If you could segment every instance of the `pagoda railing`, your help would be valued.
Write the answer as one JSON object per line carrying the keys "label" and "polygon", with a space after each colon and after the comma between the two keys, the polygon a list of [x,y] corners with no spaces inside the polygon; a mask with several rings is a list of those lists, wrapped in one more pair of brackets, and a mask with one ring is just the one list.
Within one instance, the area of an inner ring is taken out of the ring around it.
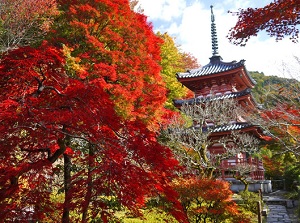
{"label": "pagoda railing", "polygon": [[249,169],[249,173],[247,173],[248,177],[253,180],[264,180],[264,170],[262,161],[256,158],[251,157],[245,158],[239,158],[235,157],[227,160],[223,160],[221,164],[220,169],[222,174],[222,178],[224,179],[229,178],[233,178],[234,175],[239,174],[238,171],[239,167],[245,166],[247,165]]}

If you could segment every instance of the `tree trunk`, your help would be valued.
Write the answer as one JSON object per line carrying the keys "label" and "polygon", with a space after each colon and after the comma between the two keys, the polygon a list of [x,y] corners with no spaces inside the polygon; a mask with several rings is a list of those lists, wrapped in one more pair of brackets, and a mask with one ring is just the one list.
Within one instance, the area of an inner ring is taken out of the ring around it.
{"label": "tree trunk", "polygon": [[245,186],[245,187],[244,191],[248,191],[249,189],[249,183],[247,182],[243,182]]}
{"label": "tree trunk", "polygon": [[234,178],[241,181],[244,185],[245,186],[244,191],[248,191],[249,187],[249,184],[246,179],[241,176],[237,176],[233,175]]}
{"label": "tree trunk", "polygon": [[206,178],[211,179],[213,178],[214,174],[214,168],[210,167],[211,168],[207,168],[206,171],[205,176],[206,174]]}
{"label": "tree trunk", "polygon": [[211,167],[211,163],[210,160],[207,155],[207,148],[206,146],[202,146],[200,149],[200,158],[209,166],[205,169],[204,173],[205,177],[211,179],[213,178],[214,170],[215,169]]}
{"label": "tree trunk", "polygon": [[71,179],[71,159],[67,154],[63,154],[64,160],[64,186],[65,198],[63,210],[62,223],[70,223],[70,202],[71,196],[70,198],[69,194]]}
{"label": "tree trunk", "polygon": [[87,221],[88,208],[89,206],[92,194],[93,185],[92,178],[92,171],[94,167],[94,148],[91,144],[91,146],[89,146],[89,151],[88,164],[88,168],[87,185],[87,190],[85,198],[85,201],[83,205],[82,212],[82,223],[86,223]]}

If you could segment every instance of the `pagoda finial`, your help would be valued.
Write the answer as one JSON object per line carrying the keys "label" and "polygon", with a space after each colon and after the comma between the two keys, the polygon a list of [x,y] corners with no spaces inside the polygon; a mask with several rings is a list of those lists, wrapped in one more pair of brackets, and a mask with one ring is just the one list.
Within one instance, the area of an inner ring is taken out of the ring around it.
{"label": "pagoda finial", "polygon": [[216,32],[216,30],[215,17],[213,13],[213,7],[211,4],[210,8],[211,6],[211,30],[212,46],[212,51],[213,57],[215,56],[219,56],[218,49],[217,30]]}

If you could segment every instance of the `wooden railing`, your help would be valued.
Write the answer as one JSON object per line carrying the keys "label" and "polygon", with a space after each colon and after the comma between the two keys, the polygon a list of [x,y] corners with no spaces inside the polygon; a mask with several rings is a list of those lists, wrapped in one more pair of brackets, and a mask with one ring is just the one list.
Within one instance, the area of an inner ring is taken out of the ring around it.
{"label": "wooden railing", "polygon": [[258,169],[263,169],[263,163],[259,159],[250,157],[248,158],[233,158],[225,160],[222,161],[221,167],[226,169],[227,168],[231,168],[237,165],[238,164],[249,164],[254,166]]}
{"label": "wooden railing", "polygon": [[250,178],[254,180],[264,180],[264,172],[263,163],[259,159],[250,157],[248,158],[239,158],[235,157],[237,158],[233,158],[226,160],[224,160],[221,164],[220,169],[222,174],[222,178],[231,178],[233,177],[233,173],[237,171],[238,170],[238,166],[243,166],[243,164],[247,164],[251,170],[249,170],[249,178]]}

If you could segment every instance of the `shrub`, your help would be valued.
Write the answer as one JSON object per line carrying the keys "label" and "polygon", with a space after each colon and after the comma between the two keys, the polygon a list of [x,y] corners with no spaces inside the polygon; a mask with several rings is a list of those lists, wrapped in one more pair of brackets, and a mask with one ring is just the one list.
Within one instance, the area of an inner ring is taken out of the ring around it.
{"label": "shrub", "polygon": [[258,212],[257,202],[260,201],[260,197],[258,193],[247,191],[243,191],[239,193],[241,200],[240,199],[239,204],[244,210],[249,211],[255,214],[259,213]]}
{"label": "shrub", "polygon": [[238,207],[232,199],[232,193],[229,186],[228,182],[213,179],[199,178],[192,177],[188,179],[178,179],[174,182],[174,186],[175,190],[179,193],[181,203],[188,217],[190,222],[198,223],[199,222],[245,222],[243,223],[250,222],[250,220],[239,212]]}

